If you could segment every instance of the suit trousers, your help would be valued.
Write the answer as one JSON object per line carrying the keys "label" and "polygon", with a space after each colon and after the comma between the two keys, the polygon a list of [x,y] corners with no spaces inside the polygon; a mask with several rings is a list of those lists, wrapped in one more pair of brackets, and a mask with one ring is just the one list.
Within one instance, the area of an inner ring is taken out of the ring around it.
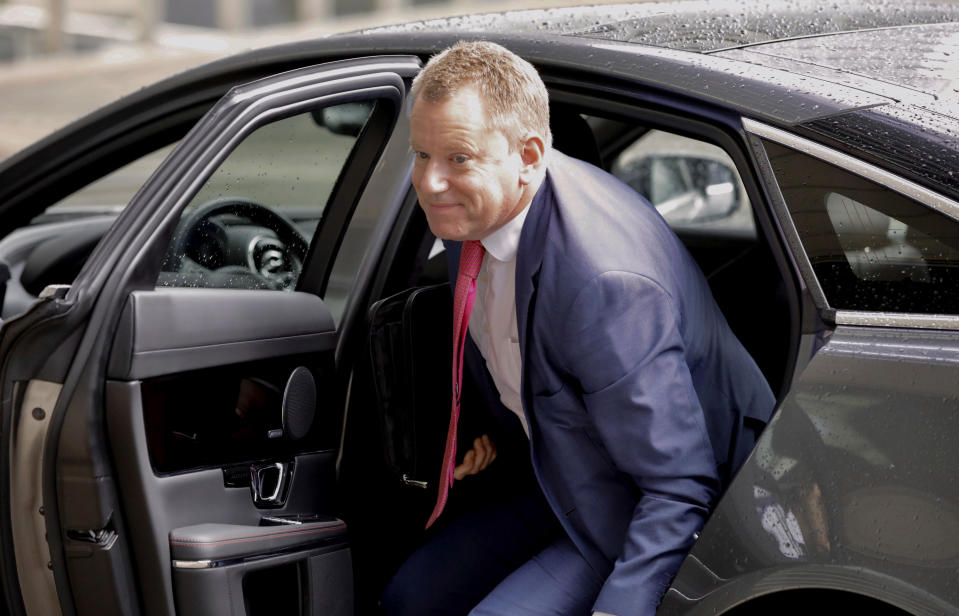
{"label": "suit trousers", "polygon": [[519,494],[501,502],[495,502],[471,509],[442,528],[406,561],[389,582],[382,597],[382,604],[388,616],[555,616],[588,615],[603,582],[582,557],[560,526],[537,486],[534,490]]}

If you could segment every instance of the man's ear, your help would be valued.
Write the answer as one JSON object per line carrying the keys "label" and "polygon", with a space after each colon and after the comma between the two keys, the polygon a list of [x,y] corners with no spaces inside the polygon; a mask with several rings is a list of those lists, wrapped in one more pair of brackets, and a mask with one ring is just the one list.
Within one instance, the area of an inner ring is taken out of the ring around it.
{"label": "man's ear", "polygon": [[525,140],[520,144],[520,154],[522,161],[522,166],[520,170],[520,182],[525,185],[531,183],[536,178],[545,162],[545,145],[543,139],[538,135],[534,133],[527,136]]}

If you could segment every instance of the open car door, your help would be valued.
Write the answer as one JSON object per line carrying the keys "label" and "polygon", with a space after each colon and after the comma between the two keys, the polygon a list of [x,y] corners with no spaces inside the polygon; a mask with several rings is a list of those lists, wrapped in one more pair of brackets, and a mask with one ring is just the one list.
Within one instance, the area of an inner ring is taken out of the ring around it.
{"label": "open car door", "polygon": [[421,66],[417,58],[392,56],[341,61],[289,72],[233,89],[188,134],[133,199],[98,246],[71,287],[48,288],[41,300],[1,329],[2,442],[0,484],[0,552],[3,586],[11,614],[351,614],[353,598],[350,548],[345,525],[331,514],[346,385],[336,371],[337,342],[363,308],[355,297],[378,258],[382,235],[408,188],[411,160],[403,112],[409,80]]}

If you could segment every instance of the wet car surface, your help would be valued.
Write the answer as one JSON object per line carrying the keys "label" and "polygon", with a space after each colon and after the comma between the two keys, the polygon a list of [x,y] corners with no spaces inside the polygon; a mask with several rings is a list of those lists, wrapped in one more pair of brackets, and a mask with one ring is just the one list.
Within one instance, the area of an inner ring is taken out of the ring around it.
{"label": "wet car surface", "polygon": [[[0,164],[0,257],[10,269],[0,336],[4,468],[0,485],[3,586],[11,613],[256,613],[274,600],[276,613],[375,613],[377,589],[417,540],[426,492],[416,486],[415,455],[398,455],[406,435],[384,427],[370,357],[367,310],[404,289],[445,283],[445,266],[408,187],[411,164],[406,125],[408,83],[428,55],[464,37],[500,41],[538,66],[550,91],[557,149],[609,169],[656,204],[702,268],[727,319],[778,395],[778,413],[708,521],[659,608],[662,614],[758,613],[819,609],[923,614],[959,611],[955,566],[959,553],[959,493],[956,486],[959,363],[959,222],[957,60],[959,5],[934,2],[698,2],[528,11],[399,25],[262,50],[205,65],[138,92],[71,125]],[[284,423],[281,400],[301,366],[315,382],[315,418],[304,436]],[[83,192],[104,176],[107,185],[142,186],[136,195],[118,191]],[[225,548],[228,532],[242,533],[251,549]],[[284,524],[323,540],[282,537]]]}

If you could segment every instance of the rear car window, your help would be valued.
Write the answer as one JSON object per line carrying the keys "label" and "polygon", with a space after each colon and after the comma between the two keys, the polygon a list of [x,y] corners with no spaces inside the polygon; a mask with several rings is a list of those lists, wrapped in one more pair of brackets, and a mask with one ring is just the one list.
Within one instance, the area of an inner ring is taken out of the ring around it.
{"label": "rear car window", "polygon": [[828,302],[833,309],[931,314],[959,313],[959,223],[943,214],[892,190],[835,166],[773,142],[763,141],[791,217]]}

